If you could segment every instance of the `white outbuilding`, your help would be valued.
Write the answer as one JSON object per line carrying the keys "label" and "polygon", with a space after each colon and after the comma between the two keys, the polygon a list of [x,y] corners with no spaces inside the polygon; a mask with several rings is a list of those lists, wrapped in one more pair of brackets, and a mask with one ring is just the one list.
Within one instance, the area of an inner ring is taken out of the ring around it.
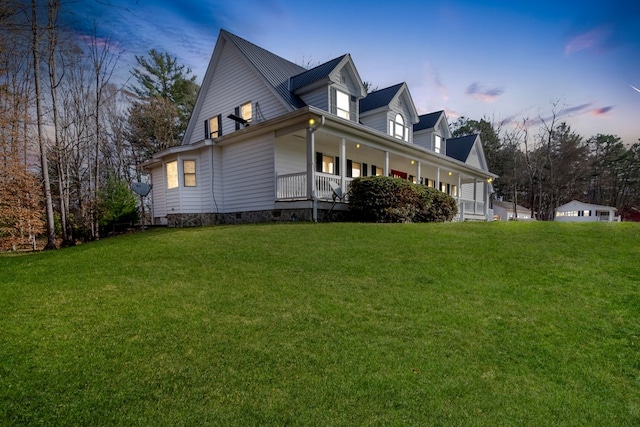
{"label": "white outbuilding", "polygon": [[555,221],[570,222],[596,222],[600,221],[605,222],[619,222],[621,217],[616,215],[617,209],[613,207],[586,203],[574,200],[566,204],[560,206],[556,208]]}

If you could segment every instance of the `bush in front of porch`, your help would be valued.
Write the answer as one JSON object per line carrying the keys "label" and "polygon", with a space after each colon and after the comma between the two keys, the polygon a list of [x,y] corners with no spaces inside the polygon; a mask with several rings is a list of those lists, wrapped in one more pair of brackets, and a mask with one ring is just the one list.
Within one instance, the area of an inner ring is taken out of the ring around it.
{"label": "bush in front of porch", "polygon": [[433,188],[411,183],[401,178],[376,176],[355,178],[351,184],[349,198],[349,206],[358,220],[366,222],[439,222],[452,220],[457,212],[457,206],[454,198]]}

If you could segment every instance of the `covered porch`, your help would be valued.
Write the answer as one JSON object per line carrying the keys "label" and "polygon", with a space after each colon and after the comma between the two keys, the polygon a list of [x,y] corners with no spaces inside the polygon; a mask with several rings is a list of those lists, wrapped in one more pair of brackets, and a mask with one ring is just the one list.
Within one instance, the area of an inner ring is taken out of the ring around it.
{"label": "covered porch", "polygon": [[490,184],[492,174],[474,169],[456,160],[382,134],[372,136],[370,131],[359,133],[341,123],[332,122],[284,134],[277,134],[275,144],[275,202],[300,201],[305,200],[317,202],[334,200],[331,182],[340,187],[346,196],[344,202],[348,204],[348,191],[353,178],[364,176],[392,176],[435,188],[456,198],[459,213],[456,220],[486,220],[493,217],[488,205]]}

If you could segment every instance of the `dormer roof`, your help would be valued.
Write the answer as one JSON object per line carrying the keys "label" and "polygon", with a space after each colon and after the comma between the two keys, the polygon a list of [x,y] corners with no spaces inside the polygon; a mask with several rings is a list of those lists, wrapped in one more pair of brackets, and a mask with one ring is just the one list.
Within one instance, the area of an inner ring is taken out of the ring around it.
{"label": "dormer roof", "polygon": [[439,111],[419,116],[419,122],[413,126],[414,133],[415,132],[427,129],[431,129],[435,127],[440,119],[444,116],[444,109]]}
{"label": "dormer roof", "polygon": [[364,99],[360,100],[360,112],[361,114],[383,108],[387,108],[395,101],[402,97],[406,97],[406,104],[412,116],[410,120],[414,123],[418,121],[419,117],[406,83],[402,82],[392,86],[369,93]]}
{"label": "dormer roof", "polygon": [[302,93],[314,89],[319,86],[339,82],[339,76],[341,71],[346,68],[348,73],[351,77],[355,86],[357,89],[357,93],[353,94],[359,98],[366,96],[366,92],[364,85],[349,53],[339,57],[317,66],[309,70],[306,70],[290,78],[289,87],[290,91],[295,94]]}

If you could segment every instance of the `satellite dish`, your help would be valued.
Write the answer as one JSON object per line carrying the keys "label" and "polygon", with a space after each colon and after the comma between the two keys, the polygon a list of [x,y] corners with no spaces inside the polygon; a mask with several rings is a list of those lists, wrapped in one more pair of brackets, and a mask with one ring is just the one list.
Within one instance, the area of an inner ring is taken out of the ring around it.
{"label": "satellite dish", "polygon": [[151,190],[152,186],[148,184],[140,182],[133,182],[131,185],[133,191],[137,194],[143,197],[148,195]]}
{"label": "satellite dish", "polygon": [[342,189],[337,183],[333,181],[329,181],[329,184],[331,188],[333,193],[333,196],[334,202],[336,198],[340,200],[344,199],[344,195]]}

